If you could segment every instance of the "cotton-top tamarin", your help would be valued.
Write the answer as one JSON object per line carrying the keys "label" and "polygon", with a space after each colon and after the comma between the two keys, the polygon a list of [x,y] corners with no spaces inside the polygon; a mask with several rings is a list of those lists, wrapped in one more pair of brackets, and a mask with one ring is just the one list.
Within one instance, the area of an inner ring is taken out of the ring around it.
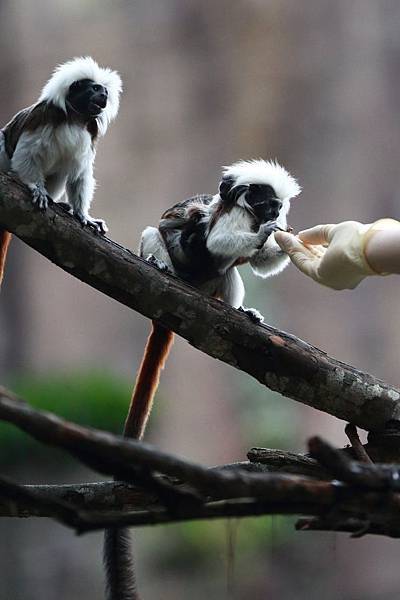
{"label": "cotton-top tamarin", "polygon": [[[90,225],[102,234],[108,230],[103,220],[92,218],[89,213],[95,186],[93,171],[97,139],[106,133],[108,125],[118,114],[119,98],[122,87],[121,80],[117,72],[101,67],[90,57],[76,58],[57,67],[51,77],[45,85],[37,102],[17,113],[0,132],[0,170],[13,171],[31,191],[33,203],[41,209],[47,209],[49,198],[57,202],[66,191],[67,200],[73,214],[85,225]],[[0,233],[0,284],[3,277],[5,261],[11,234],[3,229]]]}

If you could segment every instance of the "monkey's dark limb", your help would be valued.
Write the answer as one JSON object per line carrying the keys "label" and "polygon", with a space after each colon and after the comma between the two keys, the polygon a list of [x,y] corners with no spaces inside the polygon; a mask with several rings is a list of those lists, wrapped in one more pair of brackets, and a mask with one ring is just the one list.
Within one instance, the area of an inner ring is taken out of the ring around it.
{"label": "monkey's dark limb", "polygon": [[358,435],[357,429],[354,425],[349,423],[345,428],[345,432],[350,442],[354,452],[356,458],[361,462],[369,464],[373,464],[373,462],[362,444]]}
{"label": "monkey's dark limb", "polygon": [[13,233],[66,271],[97,289],[182,336],[198,349],[251,375],[264,385],[286,396],[343,419],[369,431],[383,430],[388,420],[400,420],[400,391],[378,379],[330,357],[322,351],[289,334],[266,325],[255,326],[246,316],[216,300],[205,296],[179,279],[161,272],[129,251],[81,226],[78,222],[55,204],[49,206],[45,213],[34,209],[28,189],[7,174],[0,173],[0,226]]}

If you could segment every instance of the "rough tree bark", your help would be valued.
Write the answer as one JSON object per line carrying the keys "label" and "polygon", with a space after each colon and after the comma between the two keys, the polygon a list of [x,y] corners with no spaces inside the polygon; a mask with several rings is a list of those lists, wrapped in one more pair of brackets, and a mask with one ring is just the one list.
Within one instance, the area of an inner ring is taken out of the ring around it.
{"label": "rough tree bark", "polygon": [[97,236],[89,229],[83,229],[77,221],[56,205],[51,205],[45,213],[36,210],[33,206],[27,189],[9,175],[0,172],[0,225],[13,233],[26,243],[69,273],[120,302],[169,328],[187,340],[196,348],[249,374],[268,387],[288,397],[338,417],[370,431],[383,429],[387,421],[400,419],[400,391],[369,374],[360,371],[329,356],[317,348],[289,334],[266,325],[255,325],[243,314],[216,300],[206,297],[177,278],[162,273],[129,251],[108,239]]}
{"label": "rough tree bark", "polygon": [[[11,422],[40,441],[62,448],[80,461],[102,473],[124,476],[137,484],[138,490],[123,483],[109,483],[69,486],[22,486],[0,477],[0,514],[14,516],[48,516],[81,533],[113,526],[140,526],[181,521],[269,514],[305,514],[314,516],[301,519],[298,525],[300,529],[324,529],[350,531],[354,534],[376,533],[396,537],[400,537],[400,466],[353,462],[343,451],[338,451],[316,437],[308,442],[311,456],[327,475],[327,479],[321,480],[305,476],[266,472],[262,473],[246,472],[241,466],[210,469],[192,462],[155,449],[147,444],[76,425],[46,412],[35,410],[2,389],[0,396],[0,419]],[[296,455],[287,455],[287,461],[297,461]]]}

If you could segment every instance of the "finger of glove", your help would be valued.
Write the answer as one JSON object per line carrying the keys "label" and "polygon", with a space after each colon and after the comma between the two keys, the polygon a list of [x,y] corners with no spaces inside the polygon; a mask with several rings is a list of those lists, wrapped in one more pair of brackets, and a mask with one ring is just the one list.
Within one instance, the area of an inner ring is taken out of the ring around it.
{"label": "finger of glove", "polygon": [[302,242],[296,235],[286,232],[277,231],[274,235],[276,241],[282,250],[290,255],[295,252],[299,252],[304,254],[310,257],[317,256],[319,257],[326,250],[321,246],[311,246],[309,247]]}
{"label": "finger of glove", "polygon": [[288,232],[276,231],[274,235],[275,240],[283,251],[289,253],[297,247],[297,244],[302,244],[298,241],[296,236]]}
{"label": "finger of glove", "polygon": [[332,238],[336,225],[332,224],[324,224],[322,225],[318,225],[308,229],[299,232],[298,236],[305,244],[316,245],[328,245]]}
{"label": "finger of glove", "polygon": [[314,278],[316,277],[316,272],[322,255],[321,251],[317,254],[314,250],[306,246],[294,235],[284,232],[276,232],[275,235],[276,240],[281,249],[287,253],[294,264],[298,268],[304,273]]}

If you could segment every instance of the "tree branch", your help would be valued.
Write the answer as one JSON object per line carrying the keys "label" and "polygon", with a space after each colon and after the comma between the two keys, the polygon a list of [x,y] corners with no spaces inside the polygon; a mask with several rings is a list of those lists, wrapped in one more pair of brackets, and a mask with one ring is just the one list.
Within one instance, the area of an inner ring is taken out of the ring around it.
{"label": "tree branch", "polygon": [[329,479],[329,474],[316,460],[305,454],[301,454],[274,449],[264,448],[255,448],[248,450],[247,456],[250,462],[256,464],[261,464],[267,467],[269,472],[277,472],[304,475],[320,479]]}
{"label": "tree branch", "polygon": [[[96,511],[100,512],[109,511],[127,511],[148,509],[154,506],[160,507],[156,496],[133,485],[123,482],[107,481],[86,483],[55,485],[20,485],[19,487],[27,491],[32,492],[50,504],[60,501],[73,506],[78,510],[87,512]],[[3,493],[0,486],[0,517],[17,517],[21,518],[34,517],[48,517],[52,516],[45,503],[41,504],[32,501],[30,496],[23,497],[21,493],[19,497],[9,495],[8,497]]]}
{"label": "tree branch", "polygon": [[214,299],[206,297],[177,278],[163,273],[119,245],[84,228],[73,218],[56,205],[51,205],[46,212],[40,212],[33,207],[28,190],[8,174],[0,173],[0,225],[14,234],[64,270],[116,300],[150,318],[158,321],[187,340],[198,349],[249,374],[268,387],[286,396],[372,431],[383,429],[387,421],[400,419],[400,391],[380,380],[332,358],[317,348],[289,334],[266,325],[254,325],[246,315]]}
{"label": "tree branch", "polygon": [[[297,475],[246,472],[241,465],[210,469],[155,449],[146,444],[70,423],[49,413],[35,410],[2,389],[0,393],[0,418],[14,424],[40,441],[62,448],[84,463],[114,475],[124,473],[137,482],[143,496],[135,497],[132,487],[117,483],[106,483],[96,490],[96,497],[88,500],[89,489],[71,490],[71,486],[61,486],[60,490],[50,486],[22,486],[0,478],[0,499],[2,507],[12,516],[35,514],[47,515],[81,533],[106,527],[146,525],[190,520],[270,514],[307,514],[317,518],[303,520],[299,527],[303,529],[327,527],[334,530],[347,530],[356,523],[362,523],[362,528],[355,534],[360,535],[367,532],[384,533],[397,537],[400,532],[400,466],[360,463],[350,460],[343,451],[335,449],[317,437],[310,440],[310,451],[313,459],[330,474],[330,480],[319,480]],[[117,503],[113,504],[113,497],[118,485],[122,485]],[[291,460],[297,462],[297,458],[292,455]]]}

